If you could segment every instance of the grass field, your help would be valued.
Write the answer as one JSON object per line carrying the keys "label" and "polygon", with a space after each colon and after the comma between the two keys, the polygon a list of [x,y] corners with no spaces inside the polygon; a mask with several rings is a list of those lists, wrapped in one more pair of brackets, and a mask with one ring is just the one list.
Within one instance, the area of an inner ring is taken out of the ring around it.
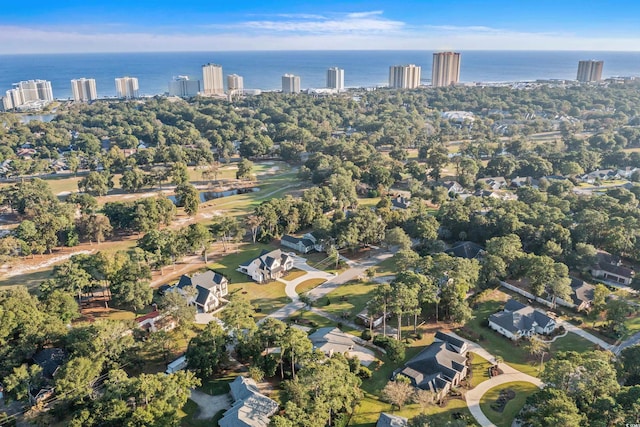
{"label": "grass field", "polygon": [[178,411],[178,416],[181,417],[180,425],[183,427],[207,427],[213,425],[211,420],[198,420],[194,418],[197,416],[198,410],[198,406],[195,402],[188,398],[187,402],[182,409]]}
{"label": "grass field", "polygon": [[319,299],[315,304],[318,308],[335,315],[340,316],[348,312],[348,319],[352,321],[356,318],[357,314],[363,310],[370,299],[373,291],[379,285],[375,283],[369,283],[351,282],[337,288],[324,297]]}
{"label": "grass field", "polygon": [[311,290],[320,285],[326,281],[325,279],[310,279],[304,281],[296,286],[296,292],[301,295]]}
{"label": "grass field", "polygon": [[[539,390],[535,385],[525,382],[509,382],[493,388],[487,391],[480,400],[480,407],[483,413],[498,427],[511,427],[513,421],[516,416],[524,405],[526,398]],[[500,390],[510,389],[515,392],[515,399],[508,401],[502,413],[498,412],[491,408],[491,404],[495,403],[500,394]]]}
{"label": "grass field", "polygon": [[294,268],[287,272],[287,274],[281,279],[288,281],[292,281],[305,275],[306,273],[305,271],[297,269],[298,268]]}

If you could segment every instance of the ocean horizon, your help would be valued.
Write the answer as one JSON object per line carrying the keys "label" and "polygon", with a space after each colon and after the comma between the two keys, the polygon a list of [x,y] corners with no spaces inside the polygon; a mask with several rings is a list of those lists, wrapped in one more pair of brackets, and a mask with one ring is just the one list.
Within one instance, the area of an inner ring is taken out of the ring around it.
{"label": "ocean horizon", "polygon": [[[125,76],[138,77],[141,95],[156,95],[168,92],[168,82],[176,75],[186,75],[195,80],[202,80],[201,66],[209,62],[221,65],[225,76],[234,73],[243,76],[245,89],[277,90],[281,89],[281,76],[287,72],[301,76],[301,88],[323,88],[326,84],[326,70],[335,66],[345,69],[345,87],[373,87],[387,85],[389,65],[414,64],[422,67],[422,83],[430,82],[433,50],[395,50],[381,51],[363,50],[359,51],[249,51],[192,52],[105,53],[60,54],[26,54],[0,55],[0,94],[11,88],[13,83],[24,80],[39,79],[51,81],[55,99],[71,98],[70,80],[83,77],[95,79],[99,98],[116,96],[114,78]],[[575,80],[578,60],[597,59],[604,61],[603,78],[618,76],[640,76],[640,52],[538,51],[461,51],[460,81],[464,83],[477,82],[510,82],[555,79]]]}

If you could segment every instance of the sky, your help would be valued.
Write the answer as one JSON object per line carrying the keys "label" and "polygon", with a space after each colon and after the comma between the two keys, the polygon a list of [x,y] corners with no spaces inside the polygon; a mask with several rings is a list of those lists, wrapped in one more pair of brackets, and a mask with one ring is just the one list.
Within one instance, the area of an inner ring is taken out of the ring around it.
{"label": "sky", "polygon": [[198,0],[194,1],[158,0],[32,0],[27,3],[5,0],[0,13],[0,54],[101,52],[280,50],[547,50],[640,51],[640,2],[632,0],[581,0],[484,0],[398,0],[392,1],[370,0],[333,1],[283,0]]}

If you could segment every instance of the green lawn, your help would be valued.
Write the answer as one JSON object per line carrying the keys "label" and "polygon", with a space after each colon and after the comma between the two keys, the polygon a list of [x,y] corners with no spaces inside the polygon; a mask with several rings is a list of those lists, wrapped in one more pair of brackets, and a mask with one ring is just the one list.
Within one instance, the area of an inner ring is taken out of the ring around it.
{"label": "green lawn", "polygon": [[348,319],[354,321],[358,313],[362,311],[371,297],[373,291],[379,285],[375,283],[369,283],[351,282],[337,288],[324,297],[318,300],[314,305],[323,310],[341,317],[345,313],[349,313]]}
{"label": "green lawn", "polygon": [[49,267],[43,270],[31,272],[11,277],[6,277],[0,280],[0,288],[4,287],[21,286],[26,286],[30,290],[35,290],[39,286],[41,282],[52,277],[53,273],[52,267]]}
{"label": "green lawn", "polygon": [[305,275],[306,275],[306,272],[302,270],[296,269],[298,268],[293,268],[283,277],[282,278],[283,280],[292,281]]}
{"label": "green lawn", "polygon": [[319,279],[309,279],[304,281],[296,286],[296,292],[300,295],[301,295],[315,288],[325,282],[327,280],[318,278]]}
{"label": "green lawn", "polygon": [[[513,420],[522,408],[527,397],[539,390],[535,385],[525,382],[510,382],[493,388],[487,391],[481,399],[480,406],[483,413],[498,427],[511,427]],[[508,401],[502,413],[498,412],[491,408],[491,404],[495,403],[500,394],[500,390],[510,389],[515,392],[515,399]]]}
{"label": "green lawn", "polygon": [[627,328],[627,330],[623,337],[622,336],[622,341],[626,340],[627,339],[633,335],[639,332],[640,332],[640,315],[637,315],[633,317],[624,322]]}
{"label": "green lawn", "polygon": [[376,271],[376,276],[384,276],[393,275],[397,274],[397,266],[394,258],[392,257],[381,262],[375,267]]}
{"label": "green lawn", "polygon": [[240,375],[238,372],[229,371],[214,378],[202,381],[202,386],[198,389],[210,395],[215,396],[227,393],[230,391],[229,385],[236,377]]}
{"label": "green lawn", "polygon": [[208,427],[214,424],[212,424],[211,420],[199,420],[195,419],[198,411],[198,406],[193,400],[189,399],[182,409],[178,411],[178,414],[181,418],[180,426],[185,427]]}
{"label": "green lawn", "polygon": [[489,379],[488,369],[492,366],[490,362],[482,357],[475,353],[471,353],[473,354],[473,359],[471,365],[471,373],[472,373],[470,381],[472,387],[475,387],[481,383]]}

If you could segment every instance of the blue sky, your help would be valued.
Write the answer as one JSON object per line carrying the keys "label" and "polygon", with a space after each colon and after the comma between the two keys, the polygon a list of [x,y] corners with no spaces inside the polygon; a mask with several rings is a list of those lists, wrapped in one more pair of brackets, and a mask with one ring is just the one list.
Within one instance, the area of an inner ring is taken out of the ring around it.
{"label": "blue sky", "polygon": [[34,0],[27,3],[13,1],[3,5],[0,15],[0,53],[81,52],[220,50],[347,49],[496,50],[640,50],[640,2],[624,0],[614,2],[605,0],[593,1],[464,0],[328,1],[257,0],[223,1],[110,0],[106,1],[76,0]]}

